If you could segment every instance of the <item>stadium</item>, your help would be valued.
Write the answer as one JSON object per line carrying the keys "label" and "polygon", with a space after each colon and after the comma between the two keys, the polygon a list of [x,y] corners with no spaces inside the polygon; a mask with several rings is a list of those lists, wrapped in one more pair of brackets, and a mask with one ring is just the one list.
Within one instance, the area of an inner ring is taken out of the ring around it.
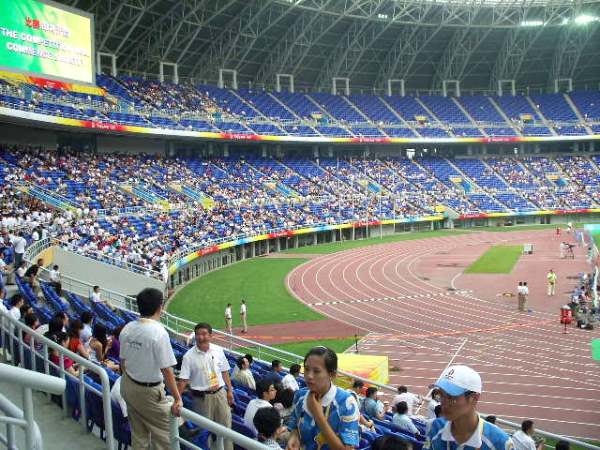
{"label": "stadium", "polygon": [[[600,227],[600,0],[0,0],[0,424],[0,449],[320,449],[393,450],[600,449],[600,344],[598,290]],[[147,349],[142,332],[133,340],[131,331],[150,323],[155,331]],[[327,389],[319,392],[315,360],[326,373]],[[447,387],[464,372],[470,386]],[[266,415],[277,410],[272,436]]]}

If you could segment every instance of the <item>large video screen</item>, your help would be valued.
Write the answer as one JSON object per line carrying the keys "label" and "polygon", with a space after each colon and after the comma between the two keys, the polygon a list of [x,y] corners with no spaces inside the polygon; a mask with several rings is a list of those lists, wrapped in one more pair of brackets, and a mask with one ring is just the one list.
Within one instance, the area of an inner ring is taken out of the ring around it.
{"label": "large video screen", "polygon": [[0,67],[5,69],[88,83],[94,83],[93,23],[92,16],[82,12],[78,13],[48,1],[28,0],[0,0]]}

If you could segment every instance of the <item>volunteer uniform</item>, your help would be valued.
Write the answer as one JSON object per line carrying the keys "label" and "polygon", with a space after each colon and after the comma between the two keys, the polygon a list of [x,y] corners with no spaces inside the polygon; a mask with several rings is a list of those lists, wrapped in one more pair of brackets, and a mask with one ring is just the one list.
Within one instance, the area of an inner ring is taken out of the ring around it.
{"label": "volunteer uniform", "polygon": [[[230,371],[230,366],[222,348],[211,343],[207,351],[202,351],[196,346],[192,347],[184,354],[179,379],[188,381],[191,389],[194,410],[201,415],[231,429],[232,423],[231,410],[227,398],[226,392],[224,388],[225,384],[222,373]],[[224,450],[233,450],[233,442],[224,439]]]}
{"label": "volunteer uniform", "polygon": [[125,362],[125,369],[121,383],[121,394],[126,403],[132,434],[132,447],[137,450],[150,448],[150,438],[155,448],[170,449],[170,409],[173,401],[171,397],[166,397],[161,369],[173,367],[177,362],[171,346],[169,336],[163,325],[153,319],[141,318],[127,324],[123,329],[120,335],[120,359]]}

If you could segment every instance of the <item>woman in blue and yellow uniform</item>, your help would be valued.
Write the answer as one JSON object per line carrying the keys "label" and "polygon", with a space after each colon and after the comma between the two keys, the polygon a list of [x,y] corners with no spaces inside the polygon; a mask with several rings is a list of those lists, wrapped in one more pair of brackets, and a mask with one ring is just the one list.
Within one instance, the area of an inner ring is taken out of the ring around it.
{"label": "woman in blue and yellow uniform", "polygon": [[293,409],[288,426],[291,433],[287,446],[287,450],[298,450],[302,448],[306,450],[350,450],[359,447],[359,409],[355,399],[351,394],[344,390],[336,387],[333,382],[335,378],[337,369],[337,356],[332,350],[325,347],[315,347],[308,352],[304,360],[304,376],[307,386],[296,393],[294,400]]}

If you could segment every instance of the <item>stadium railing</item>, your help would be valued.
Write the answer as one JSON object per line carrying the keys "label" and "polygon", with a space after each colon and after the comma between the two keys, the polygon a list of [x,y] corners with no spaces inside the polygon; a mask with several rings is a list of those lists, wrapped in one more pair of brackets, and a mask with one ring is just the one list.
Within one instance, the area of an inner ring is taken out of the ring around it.
{"label": "stadium railing", "polygon": [[[213,342],[240,356],[247,353],[252,353],[260,360],[267,362],[278,359],[288,366],[295,363],[302,365],[305,357],[234,335],[217,329],[213,329]],[[189,346],[193,340],[195,323],[172,314],[164,310],[160,320],[172,336],[184,342]],[[108,290],[102,290],[104,298],[118,308],[138,315],[137,306],[135,298]],[[591,450],[600,450],[600,447],[575,439],[542,430],[536,427],[536,433],[547,438],[564,440],[574,445]],[[374,382],[370,380],[339,369],[338,374],[376,386],[388,395],[397,395],[397,389],[393,386]],[[64,289],[68,291],[70,285],[87,293],[91,291],[93,285],[87,282],[63,276],[62,280]],[[497,423],[507,428],[518,430],[521,429],[521,424],[497,417]],[[34,260],[36,255],[33,245],[26,250],[25,258]],[[43,247],[42,243],[38,241],[39,247]],[[196,423],[191,417],[189,420]]]}
{"label": "stadium railing", "polygon": [[[13,426],[22,426],[27,430],[26,437],[27,449],[35,450],[42,447],[34,444],[38,440],[41,444],[39,429],[33,425],[33,410],[32,389],[39,390],[62,396],[62,404],[65,417],[69,416],[69,408],[74,406],[78,408],[79,420],[83,428],[88,431],[88,408],[86,391],[101,397],[106,446],[107,450],[114,450],[116,442],[113,430],[113,420],[109,378],[104,368],[74,353],[36,332],[8,314],[0,311],[0,334],[3,350],[3,357],[7,362],[9,353],[11,364],[19,363],[25,367],[29,366],[31,370],[19,369],[0,363],[0,380],[22,385],[25,389],[24,420],[19,418],[18,409],[10,402],[0,395],[0,409],[13,419],[0,418],[0,422],[8,423],[8,439],[14,446],[14,433]],[[267,447],[245,436],[213,422],[185,408],[182,411],[182,417],[200,427],[218,435],[217,445],[222,445],[223,437],[250,450],[265,450]],[[177,419],[173,417],[171,429],[171,450],[179,450],[181,442],[188,448],[201,449],[179,436]],[[66,356],[79,365],[79,373],[77,377],[65,371],[64,362]],[[85,372],[96,374],[100,381],[101,391],[86,382]],[[57,352],[60,364],[53,363],[50,356],[51,351]],[[68,380],[73,383],[74,389],[65,389]],[[31,336],[30,345],[24,341],[25,334]],[[76,405],[71,395],[76,391],[77,401]],[[67,391],[72,391],[68,399]]]}
{"label": "stadium railing", "polygon": [[32,394],[33,389],[56,395],[62,394],[66,386],[65,381],[58,378],[34,372],[0,363],[0,379],[15,386],[22,386],[23,409],[19,408],[6,397],[0,394],[0,410],[5,414],[0,419],[0,423],[5,423],[7,429],[6,436],[0,434],[0,443],[4,444],[10,450],[17,449],[15,433],[15,427],[21,428],[24,432],[26,449],[41,450],[43,446],[41,433],[37,424],[34,419],[34,410]]}

